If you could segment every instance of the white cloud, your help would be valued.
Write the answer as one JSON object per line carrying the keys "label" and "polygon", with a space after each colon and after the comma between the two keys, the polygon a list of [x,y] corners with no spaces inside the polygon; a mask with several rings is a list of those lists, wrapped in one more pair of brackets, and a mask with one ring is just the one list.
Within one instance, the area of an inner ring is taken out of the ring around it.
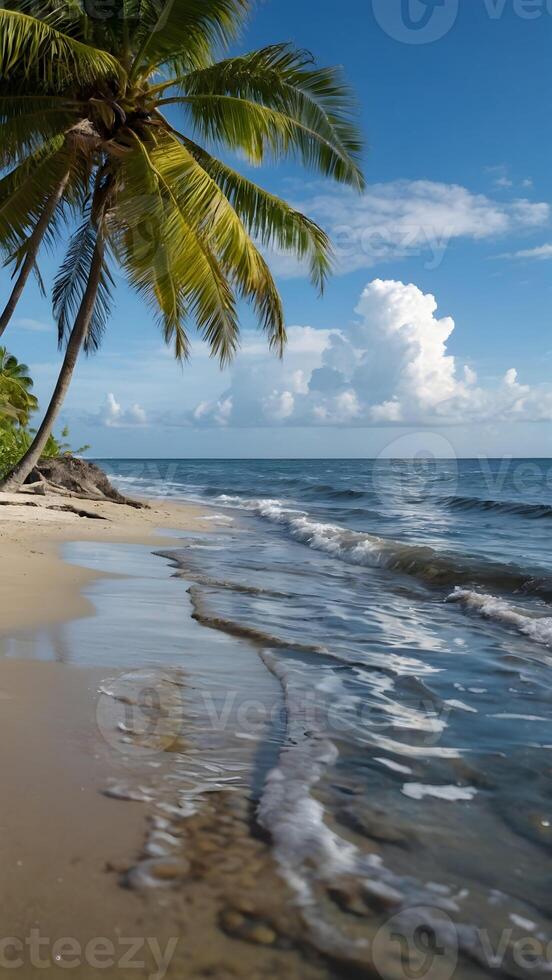
{"label": "white cloud", "polygon": [[13,321],[13,327],[32,332],[49,333],[53,332],[54,328],[52,324],[30,318],[18,318]]}
{"label": "white cloud", "polygon": [[[286,350],[287,356],[322,353],[327,345],[331,330],[317,330],[310,326],[292,326],[287,329],[288,339]],[[266,355],[266,339],[258,334],[247,339],[240,349],[240,357]]]}
{"label": "white cloud", "polygon": [[263,410],[266,417],[275,421],[282,421],[289,418],[293,415],[295,404],[294,394],[287,390],[280,392],[276,389],[268,397],[263,400]]}
{"label": "white cloud", "polygon": [[513,185],[513,181],[505,176],[503,176],[496,179],[494,183],[496,187],[500,188],[505,189],[511,188]]}
{"label": "white cloud", "polygon": [[[435,269],[441,263],[451,242],[458,239],[484,240],[543,226],[550,218],[550,206],[546,203],[536,203],[523,198],[506,201],[494,200],[483,194],[476,194],[459,185],[427,181],[398,181],[373,185],[360,197],[349,189],[339,188],[331,190],[313,183],[307,187],[308,193],[294,203],[325,227],[330,234],[336,249],[338,273],[344,274],[394,259],[416,255],[426,255],[428,268]],[[305,276],[305,266],[286,255],[272,252],[269,257],[277,273],[283,277]]]}
{"label": "white cloud", "polygon": [[[520,383],[517,370],[512,368],[492,385],[479,385],[476,372],[468,365],[459,365],[447,347],[456,325],[450,316],[438,317],[436,299],[413,284],[377,279],[367,285],[356,308],[357,320],[348,330],[323,331],[294,327],[290,331],[297,342],[295,352],[280,365],[261,353],[247,363],[239,362],[232,373],[230,387],[215,401],[201,403],[190,416],[191,424],[212,426],[323,425],[352,426],[411,425],[454,425],[477,422],[552,420],[552,385],[533,387]],[[298,344],[299,339],[309,337],[309,345]]]}
{"label": "white cloud", "polygon": [[[498,165],[486,168],[486,172],[493,177],[493,185],[500,189],[510,189],[515,186],[517,181],[511,177],[509,167],[503,164]],[[525,189],[529,189],[533,187],[533,180],[530,178],[524,178],[519,181],[520,186]]]}
{"label": "white cloud", "polygon": [[544,244],[535,248],[519,250],[512,253],[508,253],[501,257],[513,259],[547,260],[552,259],[552,244]]}
{"label": "white cloud", "polygon": [[233,406],[233,401],[232,397],[223,397],[214,403],[204,402],[200,403],[193,412],[194,422],[201,423],[205,418],[222,426],[227,425],[232,414]]}
{"label": "white cloud", "polygon": [[141,427],[147,424],[147,418],[145,410],[139,405],[135,404],[124,410],[120,403],[118,402],[113,393],[109,393],[106,397],[104,405],[99,414],[96,418],[96,422],[108,428]]}

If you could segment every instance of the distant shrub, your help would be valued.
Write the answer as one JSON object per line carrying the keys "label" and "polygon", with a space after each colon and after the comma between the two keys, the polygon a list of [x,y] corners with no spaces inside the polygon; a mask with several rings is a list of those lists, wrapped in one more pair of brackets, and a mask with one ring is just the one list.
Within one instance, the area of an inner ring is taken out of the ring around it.
{"label": "distant shrub", "polygon": [[[19,461],[31,445],[35,432],[29,425],[30,416],[38,410],[38,401],[32,393],[33,383],[28,374],[28,368],[18,362],[16,358],[0,346],[0,479],[8,473]],[[61,439],[50,436],[43,453],[44,457],[50,458],[68,455],[80,455],[91,447],[85,446],[73,450],[68,442],[69,431],[66,426],[61,433]]]}

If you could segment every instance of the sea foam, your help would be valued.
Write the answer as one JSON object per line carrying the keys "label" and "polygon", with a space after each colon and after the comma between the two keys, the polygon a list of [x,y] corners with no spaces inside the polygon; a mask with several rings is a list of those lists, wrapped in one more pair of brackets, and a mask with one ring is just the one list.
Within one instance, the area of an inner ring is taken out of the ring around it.
{"label": "sea foam", "polygon": [[547,616],[539,617],[534,617],[521,613],[502,599],[495,596],[458,588],[448,597],[447,601],[460,603],[466,608],[477,613],[483,617],[513,627],[523,634],[538,642],[547,646],[552,646],[552,617]]}
{"label": "sea foam", "polygon": [[381,568],[416,577],[430,585],[444,587],[480,584],[484,586],[529,593],[552,598],[552,578],[540,569],[533,573],[511,564],[505,565],[471,556],[441,552],[429,546],[412,544],[315,520],[305,511],[288,507],[279,499],[251,499],[221,494],[217,500],[220,504],[252,512],[269,521],[284,527],[293,538],[311,548],[350,563],[373,568]]}

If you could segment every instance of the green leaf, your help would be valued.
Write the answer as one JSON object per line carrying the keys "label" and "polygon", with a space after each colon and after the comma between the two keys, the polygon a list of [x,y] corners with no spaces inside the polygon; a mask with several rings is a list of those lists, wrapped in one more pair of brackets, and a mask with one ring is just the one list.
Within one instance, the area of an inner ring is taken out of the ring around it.
{"label": "green leaf", "polygon": [[18,11],[0,8],[0,76],[4,82],[11,80],[39,85],[43,90],[61,94],[66,87],[98,85],[123,82],[125,75],[124,69],[118,60],[106,51],[95,48],[69,37],[45,22]]}
{"label": "green leaf", "polygon": [[362,177],[356,162],[332,140],[301,120],[295,118],[283,111],[246,99],[234,96],[213,94],[174,97],[160,100],[158,105],[179,104],[187,108],[190,113],[196,132],[206,139],[225,144],[231,149],[243,153],[252,164],[259,165],[269,159],[275,160],[290,156],[298,158],[307,166],[315,169],[325,176],[362,189]]}
{"label": "green leaf", "polygon": [[204,234],[194,227],[165,176],[157,170],[145,145],[137,141],[137,152],[123,161],[124,182],[117,208],[111,212],[111,222],[118,226],[118,253],[133,285],[160,311],[166,340],[170,341],[175,338],[183,356],[187,355],[188,343],[183,329],[185,319],[191,316],[213,352],[224,365],[232,358],[238,345],[239,329],[234,297],[228,281]]}
{"label": "green leaf", "polygon": [[[53,312],[58,328],[58,341],[60,348],[68,338],[85,292],[91,268],[96,242],[96,231],[90,213],[87,218],[72,236],[65,259],[56,277],[52,292]],[[113,279],[104,261],[92,317],[84,348],[87,353],[99,350],[111,311]]]}
{"label": "green leaf", "polygon": [[[309,136],[310,140],[319,139],[322,147],[331,147],[342,162],[334,166],[339,179],[344,179],[362,189],[364,181],[358,162],[363,145],[355,120],[356,103],[338,68],[314,68],[312,56],[287,44],[270,46],[236,58],[232,58],[188,74],[182,81],[183,93],[187,95],[226,95],[253,101],[274,109],[296,121]],[[324,158],[329,159],[327,149]]]}
{"label": "green leaf", "polygon": [[[19,250],[38,220],[47,202],[53,187],[58,184],[71,165],[71,158],[65,146],[63,137],[55,137],[30,155],[13,170],[0,180],[0,248],[8,260]],[[56,233],[56,222],[54,219],[50,231],[52,235]]]}
{"label": "green leaf", "polygon": [[268,249],[280,250],[308,263],[312,283],[322,292],[332,264],[332,253],[331,244],[326,232],[313,221],[292,207],[288,203],[255,184],[210,154],[197,144],[185,137],[181,137],[183,144],[228,200],[252,237]]}
{"label": "green leaf", "polygon": [[213,49],[219,45],[225,47],[235,38],[249,10],[251,0],[162,0],[140,0],[141,29],[136,32],[139,45],[131,73],[131,79],[142,73],[149,75],[154,67],[163,64],[178,65],[181,70],[187,70],[208,64],[212,59]]}

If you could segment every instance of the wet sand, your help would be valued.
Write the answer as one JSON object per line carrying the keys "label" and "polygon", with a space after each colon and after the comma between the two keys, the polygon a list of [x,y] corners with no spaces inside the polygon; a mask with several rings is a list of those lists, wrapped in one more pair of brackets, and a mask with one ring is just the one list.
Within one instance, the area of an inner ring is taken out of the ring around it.
{"label": "wet sand", "polygon": [[[254,772],[268,767],[255,739],[233,743],[226,729],[215,735],[179,658],[184,650],[202,694],[206,691],[218,709],[242,664],[251,664],[251,693],[271,704],[276,695],[255,651],[241,641],[214,633],[193,622],[185,582],[174,577],[165,559],[153,558],[152,550],[168,543],[162,529],[185,533],[214,530],[199,508],[155,502],[150,510],[138,511],[112,504],[71,502],[107,520],[95,520],[49,509],[59,498],[11,499],[0,509],[3,576],[0,581],[0,766],[3,799],[0,808],[1,911],[0,970],[16,968],[18,977],[49,976],[69,967],[73,976],[261,978],[265,976],[314,978],[332,975],[313,950],[305,948],[296,910],[255,820]],[[165,638],[154,651],[163,665],[163,683],[176,692],[176,705],[184,711],[181,727],[152,752],[142,752],[144,734],[121,722],[120,709],[143,707],[116,689],[112,700],[108,684],[130,670],[131,681],[148,658],[156,635]],[[205,790],[202,806],[183,809],[182,787],[202,779]],[[106,699],[114,706],[105,717],[98,712]]]}
{"label": "wet sand", "polygon": [[[150,858],[147,852],[152,828],[152,809],[145,803],[107,797],[103,792],[109,784],[143,785],[145,762],[122,760],[101,743],[96,724],[96,700],[103,672],[52,663],[8,661],[1,663],[0,768],[3,778],[0,834],[2,941],[15,940],[0,949],[0,970],[19,959],[18,977],[34,977],[70,967],[73,976],[141,976],[196,977],[327,976],[324,968],[305,961],[290,941],[298,929],[284,884],[277,874],[267,844],[251,834],[251,804],[246,792],[214,794],[199,814],[183,819],[171,817],[170,834],[175,843],[170,858]],[[155,887],[141,886],[145,874],[158,876]]]}
{"label": "wet sand", "polygon": [[[17,495],[0,493],[0,549],[3,573],[0,578],[0,631],[17,630],[23,627],[43,626],[90,614],[94,607],[81,596],[81,588],[95,576],[89,570],[68,567],[60,558],[59,548],[66,541],[106,541],[128,543],[166,544],[166,538],[156,534],[158,528],[209,530],[209,524],[201,522],[201,509],[193,506],[153,501],[149,509],[141,510],[108,502],[87,501],[50,495],[40,496],[22,493]],[[68,504],[92,516],[82,517],[55,509]]]}

